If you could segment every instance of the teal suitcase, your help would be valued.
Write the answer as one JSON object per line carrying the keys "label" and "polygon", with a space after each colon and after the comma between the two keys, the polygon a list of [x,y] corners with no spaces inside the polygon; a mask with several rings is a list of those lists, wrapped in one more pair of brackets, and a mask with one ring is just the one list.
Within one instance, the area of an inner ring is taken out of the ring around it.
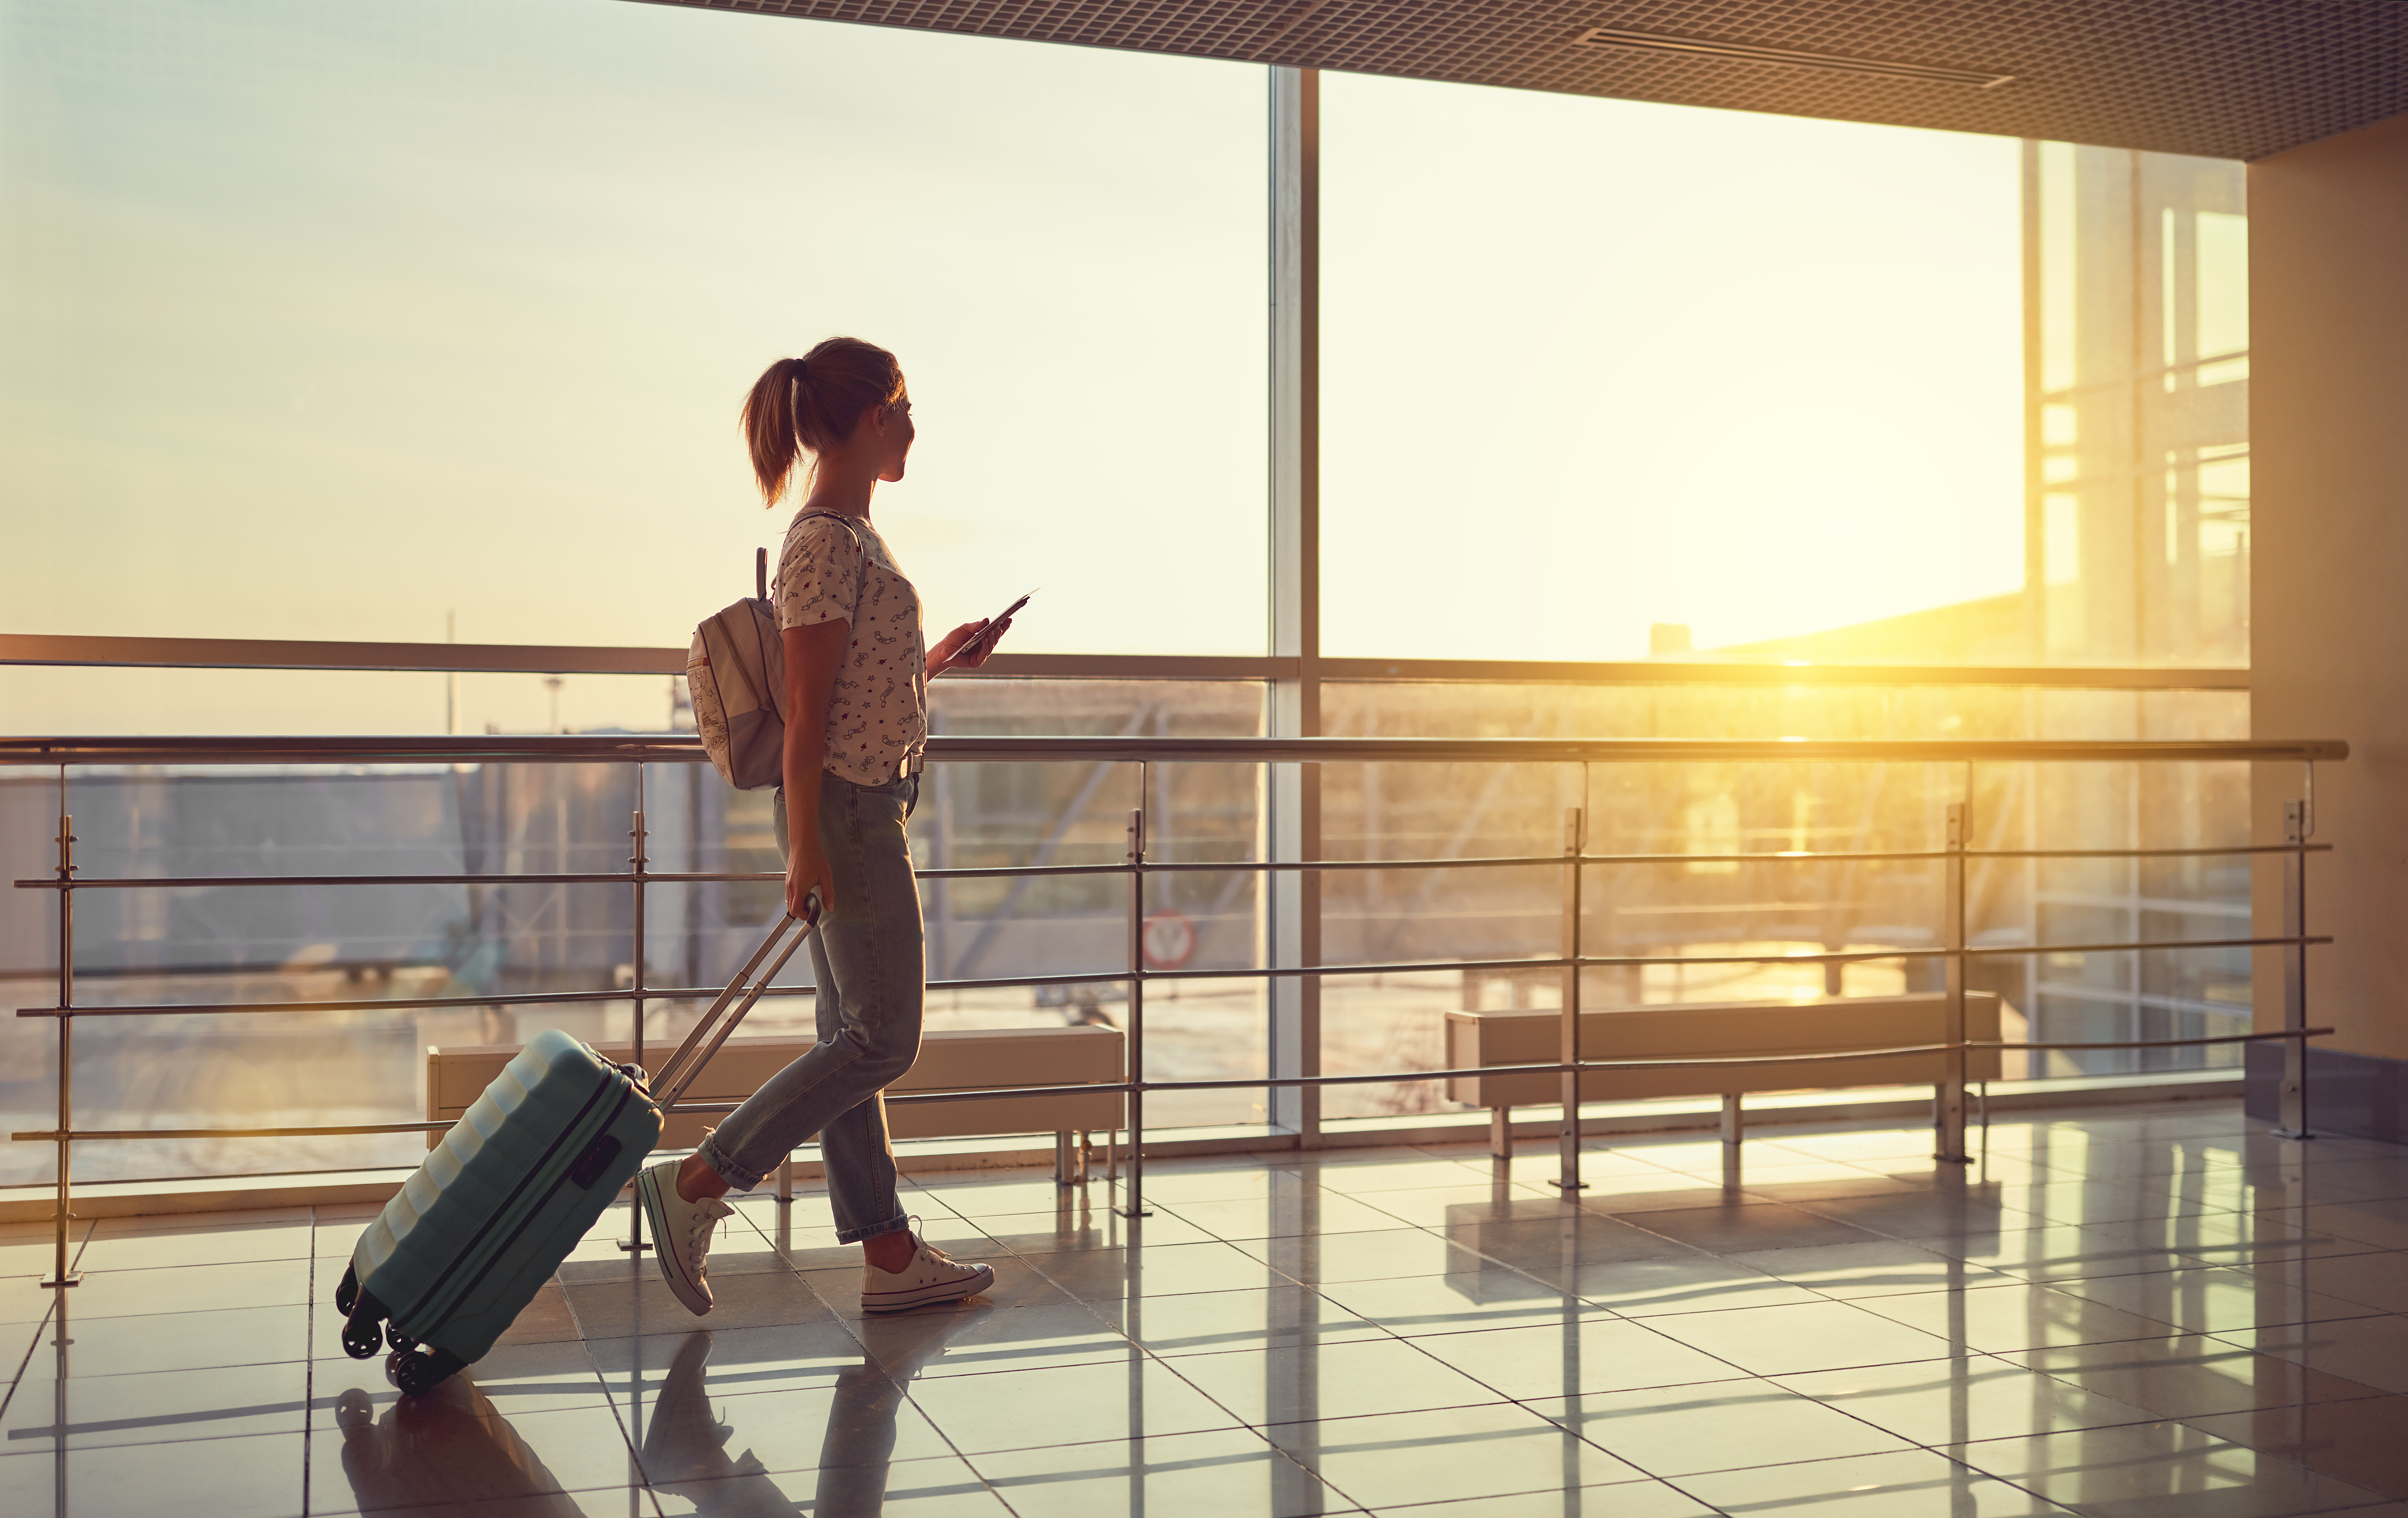
{"label": "teal suitcase", "polygon": [[555,1028],[538,1033],[449,1131],[360,1239],[336,1296],[346,1353],[364,1359],[389,1346],[386,1375],[406,1395],[424,1393],[486,1353],[588,1233],[656,1146],[666,1111],[805,938],[798,931],[697,1055],[697,1047],[796,920],[781,921],[663,1069],[657,1101],[639,1067],[611,1065],[589,1047]]}

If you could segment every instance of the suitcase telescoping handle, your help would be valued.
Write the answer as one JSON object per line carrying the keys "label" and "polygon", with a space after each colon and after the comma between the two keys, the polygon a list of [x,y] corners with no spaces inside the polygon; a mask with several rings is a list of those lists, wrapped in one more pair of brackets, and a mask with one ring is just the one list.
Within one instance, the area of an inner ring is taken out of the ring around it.
{"label": "suitcase telescoping handle", "polygon": [[[673,1108],[687,1088],[817,925],[822,910],[816,893],[806,899],[806,916],[799,919],[789,913],[780,919],[748,962],[738,972],[651,1083],[659,1108],[665,1112]],[[754,979],[754,973],[767,959],[768,967]]]}

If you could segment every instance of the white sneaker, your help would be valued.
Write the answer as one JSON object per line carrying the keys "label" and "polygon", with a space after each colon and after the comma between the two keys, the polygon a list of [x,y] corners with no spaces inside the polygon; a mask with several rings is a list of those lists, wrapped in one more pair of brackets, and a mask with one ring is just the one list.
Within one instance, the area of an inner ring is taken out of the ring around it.
{"label": "white sneaker", "polygon": [[958,1300],[982,1292],[993,1284],[996,1274],[989,1265],[957,1263],[919,1237],[914,1230],[911,1238],[915,1247],[912,1258],[902,1271],[890,1273],[864,1261],[862,1309],[867,1313],[896,1312],[933,1304]]}
{"label": "white sneaker", "polygon": [[733,1214],[733,1209],[718,1196],[687,1202],[678,1192],[677,1180],[681,1160],[668,1160],[640,1171],[638,1180],[638,1191],[653,1233],[656,1255],[663,1278],[677,1298],[697,1316],[710,1311],[713,1297],[707,1279],[707,1257],[716,1223]]}

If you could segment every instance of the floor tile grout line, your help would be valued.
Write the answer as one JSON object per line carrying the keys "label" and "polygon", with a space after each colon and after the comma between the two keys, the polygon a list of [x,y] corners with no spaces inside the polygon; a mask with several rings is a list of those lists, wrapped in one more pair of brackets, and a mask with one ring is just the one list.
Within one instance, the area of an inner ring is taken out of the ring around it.
{"label": "floor tile grout line", "polygon": [[317,1246],[318,1207],[310,1207],[310,1255],[308,1282],[302,1320],[304,1373],[303,1430],[301,1483],[303,1518],[309,1518],[312,1497],[311,1465],[314,1427],[314,1376],[315,1357],[310,1352],[318,1303],[316,1293],[318,1250]]}

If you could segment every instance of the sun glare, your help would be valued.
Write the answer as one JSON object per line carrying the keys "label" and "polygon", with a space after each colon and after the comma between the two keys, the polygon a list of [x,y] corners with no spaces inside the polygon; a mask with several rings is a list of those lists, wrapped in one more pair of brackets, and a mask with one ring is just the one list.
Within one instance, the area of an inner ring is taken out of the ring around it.
{"label": "sun glare", "polygon": [[[2017,591],[2022,580],[2022,415],[2017,145],[2008,139],[1336,76],[1325,82],[1324,468],[1327,628],[1333,652],[1626,659],[1649,653],[1651,624],[1680,626],[1697,651],[1753,644]],[[1511,588],[1512,614],[1398,627],[1387,611],[1399,600],[1448,600],[1469,556]]]}

